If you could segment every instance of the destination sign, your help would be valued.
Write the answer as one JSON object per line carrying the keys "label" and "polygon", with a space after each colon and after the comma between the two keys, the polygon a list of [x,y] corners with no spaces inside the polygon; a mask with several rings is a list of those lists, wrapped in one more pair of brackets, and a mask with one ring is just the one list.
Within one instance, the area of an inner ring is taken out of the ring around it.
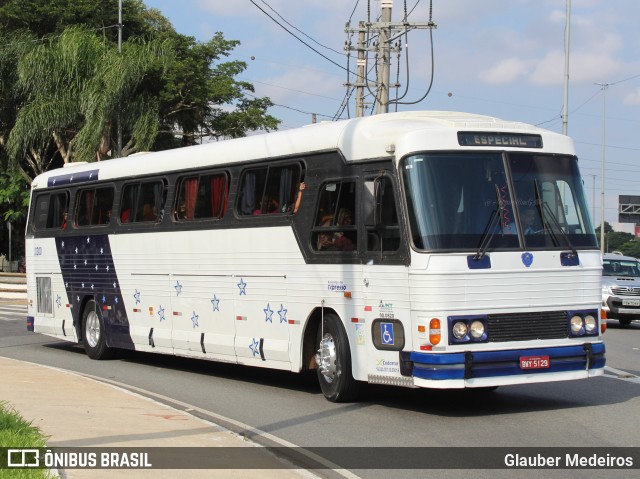
{"label": "destination sign", "polygon": [[538,148],[542,148],[542,139],[541,135],[506,133],[500,133],[458,132],[459,146],[501,147]]}

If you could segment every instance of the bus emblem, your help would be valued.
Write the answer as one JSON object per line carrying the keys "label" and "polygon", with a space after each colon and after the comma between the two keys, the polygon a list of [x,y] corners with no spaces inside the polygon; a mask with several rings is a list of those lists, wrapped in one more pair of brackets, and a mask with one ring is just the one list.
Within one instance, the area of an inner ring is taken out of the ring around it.
{"label": "bus emblem", "polygon": [[533,254],[528,252],[524,252],[521,257],[523,263],[527,268],[531,266],[533,262]]}

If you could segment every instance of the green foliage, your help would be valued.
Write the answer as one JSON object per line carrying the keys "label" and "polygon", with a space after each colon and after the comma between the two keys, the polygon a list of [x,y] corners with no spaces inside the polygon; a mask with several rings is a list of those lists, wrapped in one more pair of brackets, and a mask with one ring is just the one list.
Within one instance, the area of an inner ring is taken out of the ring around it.
{"label": "green foliage", "polygon": [[[117,42],[117,29],[118,17],[117,0],[104,1],[88,0],[5,0],[0,7],[0,26],[8,32],[27,30],[34,33],[36,37],[41,38],[60,34],[70,25],[84,25],[91,28],[97,33],[102,33],[113,42]],[[142,0],[123,0],[123,21],[127,28],[123,30],[125,40],[130,35],[140,35],[145,32],[149,34],[147,11]]]}
{"label": "green foliage", "polygon": [[[138,117],[142,108],[157,116],[158,108],[146,92],[137,92],[138,88],[148,75],[160,75],[172,59],[171,50],[164,41],[138,42],[130,40],[124,44],[121,52],[84,27],[68,27],[63,34],[36,46],[19,60],[17,87],[24,93],[25,101],[19,112],[7,143],[7,149],[11,158],[17,160],[46,145],[55,138],[59,152],[63,152],[64,160],[89,161],[105,159],[112,148],[112,128],[120,112],[124,129],[132,133],[129,139],[131,144],[147,148],[153,143],[157,129],[145,116]],[[44,162],[32,170],[35,175],[47,170],[48,164]]]}
{"label": "green foliage", "polygon": [[29,186],[23,176],[18,173],[15,169],[4,169],[0,174],[0,196],[1,214],[0,219],[4,221],[9,221],[21,224],[25,219],[29,201]]}
{"label": "green foliage", "polygon": [[[4,402],[0,402],[0,447],[35,448],[41,448],[46,446],[46,439],[39,430],[39,429],[23,419],[20,414]],[[49,471],[45,469],[0,469],[0,479],[9,478],[13,479],[26,478],[45,478],[50,477]]]}
{"label": "green foliage", "polygon": [[266,112],[272,104],[268,98],[255,98],[252,84],[235,79],[248,67],[243,61],[224,61],[240,42],[226,39],[218,32],[207,42],[196,42],[194,38],[178,34],[167,19],[156,9],[147,9],[141,0],[123,0],[123,37],[122,54],[117,50],[118,16],[116,1],[74,0],[7,0],[0,3],[0,168],[0,218],[24,221],[29,182],[37,175],[71,161],[95,161],[114,157],[117,149],[117,124],[121,125],[123,136],[122,157],[143,150],[172,148],[209,140],[244,136],[248,131],[276,129],[279,121]]}
{"label": "green foliage", "polygon": [[[168,31],[163,33],[163,37],[170,38],[176,50],[176,60],[167,71],[160,94],[162,123],[161,130],[169,132],[181,132],[181,145],[195,144],[197,138],[233,138],[245,136],[247,131],[264,130],[268,131],[276,129],[279,121],[265,112],[272,104],[268,98],[247,99],[246,94],[255,91],[250,83],[235,80],[236,76],[244,72],[247,67],[246,63],[238,61],[220,62],[223,57],[228,57],[239,42],[232,40],[226,40],[221,32],[217,32],[209,42],[197,43],[194,38]],[[234,105],[236,110],[230,110],[229,105]],[[160,141],[167,141],[166,134]]]}
{"label": "green foliage", "polygon": [[612,231],[606,234],[606,243],[608,251],[621,251],[621,246],[635,239],[633,235],[629,233]]}

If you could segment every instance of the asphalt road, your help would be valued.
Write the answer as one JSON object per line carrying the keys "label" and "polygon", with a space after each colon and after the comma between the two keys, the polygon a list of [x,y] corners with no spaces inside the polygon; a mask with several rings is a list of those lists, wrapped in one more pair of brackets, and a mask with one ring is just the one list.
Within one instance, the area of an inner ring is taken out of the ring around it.
{"label": "asphalt road", "polygon": [[[503,387],[493,392],[415,390],[380,386],[366,386],[360,402],[349,404],[332,404],[324,399],[313,375],[304,375],[134,352],[123,352],[110,361],[93,361],[86,356],[81,346],[26,332],[25,310],[0,304],[0,355],[75,371],[132,386],[191,405],[204,417],[220,422],[227,418],[234,423],[223,424],[233,429],[246,428],[245,434],[260,441],[260,431],[300,446],[453,447],[495,446],[502,447],[639,447],[640,403],[640,323],[634,323],[628,328],[620,328],[616,321],[610,321],[605,338],[607,346],[607,376],[588,380]],[[437,471],[387,470],[354,470],[355,474],[366,478],[427,477],[434,475],[444,478],[471,477],[585,477],[629,477],[631,471],[602,469],[501,471],[497,470],[464,471],[451,468]]]}

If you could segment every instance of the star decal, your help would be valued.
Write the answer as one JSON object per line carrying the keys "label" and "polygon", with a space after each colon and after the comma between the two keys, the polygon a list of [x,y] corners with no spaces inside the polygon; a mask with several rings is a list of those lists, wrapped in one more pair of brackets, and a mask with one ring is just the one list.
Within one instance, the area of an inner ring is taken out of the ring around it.
{"label": "star decal", "polygon": [[193,323],[193,327],[195,328],[199,326],[198,321],[199,316],[194,311],[192,316],[191,319]]}
{"label": "star decal", "polygon": [[264,309],[263,310],[265,314],[265,322],[271,322],[272,324],[272,316],[274,311],[270,309],[270,305],[268,304],[266,308]]}
{"label": "star decal", "polygon": [[104,294],[102,297],[102,303],[106,303],[106,297]]}
{"label": "star decal", "polygon": [[136,304],[139,304],[140,302],[140,294],[141,294],[136,288],[135,293],[133,296],[136,302]]}
{"label": "star decal", "polygon": [[284,308],[284,307],[281,303],[281,306],[279,310],[278,309],[278,313],[280,317],[280,323],[287,322],[287,320],[286,315],[288,310]]}
{"label": "star decal", "polygon": [[246,295],[246,288],[247,284],[243,281],[243,279],[242,277],[240,283],[236,283],[239,288],[239,294],[242,295]]}
{"label": "star decal", "polygon": [[249,347],[253,354],[253,356],[259,355],[259,344],[258,342],[254,337],[251,344]]}
{"label": "star decal", "polygon": [[215,294],[214,294],[213,298],[211,301],[214,313],[215,311],[219,311],[219,305],[220,299],[217,298]]}
{"label": "star decal", "polygon": [[178,280],[177,283],[174,287],[176,289],[177,295],[178,297],[181,293],[182,289],[182,285],[181,285]]}
{"label": "star decal", "polygon": [[161,305],[160,308],[158,311],[159,318],[160,322],[164,321],[165,319],[165,310]]}
{"label": "star decal", "polygon": [[87,237],[87,244],[90,244],[90,237]]}
{"label": "star decal", "polygon": [[56,302],[56,303],[59,309],[61,306],[61,299],[60,295],[57,295]]}

